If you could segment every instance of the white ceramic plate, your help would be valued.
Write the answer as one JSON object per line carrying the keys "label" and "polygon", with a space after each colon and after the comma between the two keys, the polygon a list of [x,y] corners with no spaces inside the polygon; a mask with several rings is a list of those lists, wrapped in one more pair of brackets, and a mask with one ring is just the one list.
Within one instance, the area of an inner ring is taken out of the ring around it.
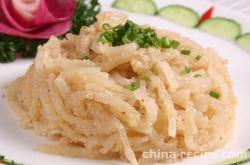
{"label": "white ceramic plate", "polygon": [[[214,48],[223,58],[228,59],[229,63],[228,68],[231,76],[234,82],[234,90],[238,99],[236,124],[234,137],[230,143],[223,148],[206,156],[202,157],[190,158],[175,164],[198,164],[209,165],[225,159],[227,157],[234,155],[238,152],[244,151],[248,148],[250,148],[250,128],[248,124],[250,117],[249,105],[250,101],[250,55],[232,42],[207,34],[198,30],[181,27],[157,17],[127,13],[131,19],[141,24],[150,24],[158,28],[162,28],[181,33],[186,36],[201,44],[202,46]],[[0,155],[4,155],[8,158],[30,165],[53,165],[57,164],[64,165],[87,165],[110,164],[124,164],[120,162],[110,161],[98,161],[70,158],[46,154],[38,152],[35,149],[36,145],[43,142],[47,142],[45,138],[35,135],[30,131],[21,129],[15,114],[8,109],[4,100],[3,97],[0,97]],[[23,74],[32,62],[31,60],[17,60],[16,62],[8,64],[0,64],[0,86],[5,84],[15,79]],[[217,13],[226,16],[233,17],[243,24],[244,30],[250,30],[250,27],[245,18],[231,11],[218,8]],[[191,6],[197,11],[201,12],[208,8],[209,4],[199,1],[191,1],[196,5]],[[158,1],[158,5],[159,7],[169,3],[183,3],[188,6],[190,5],[190,1]],[[103,10],[115,10],[110,8],[111,0],[102,0]],[[0,90],[0,96],[3,95],[3,89],[1,86]]]}

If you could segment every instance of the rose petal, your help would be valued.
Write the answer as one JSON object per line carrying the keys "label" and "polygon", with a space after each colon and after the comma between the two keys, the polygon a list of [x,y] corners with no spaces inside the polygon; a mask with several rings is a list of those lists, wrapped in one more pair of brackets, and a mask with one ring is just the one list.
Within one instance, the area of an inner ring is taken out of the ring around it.
{"label": "rose petal", "polygon": [[[35,26],[43,24],[51,23],[59,21],[68,19],[72,17],[75,8],[76,2],[76,0],[41,0],[41,4],[37,12],[34,21],[33,19],[31,23],[34,27]],[[59,11],[60,11],[60,13],[56,12]],[[56,6],[57,5],[59,6]]]}
{"label": "rose petal", "polygon": [[[9,0],[0,0],[0,5],[1,3],[0,7],[1,7],[0,9],[3,13],[5,17],[12,26],[17,29],[23,31],[30,31],[34,29],[35,28],[27,28],[19,24],[14,18],[11,14],[9,9],[12,8],[11,5],[11,1]],[[1,20],[0,20],[1,22],[3,21]]]}
{"label": "rose petal", "polygon": [[[5,16],[11,25],[16,29],[25,32],[29,32],[34,30],[42,26],[64,20],[66,20],[72,17],[75,8],[76,2],[75,0],[40,0],[40,2],[39,6],[37,10],[34,14],[34,19],[30,20],[20,15],[20,12],[14,11],[17,10],[11,2],[16,0],[0,0],[1,7],[0,10],[2,10]],[[55,11],[58,10],[59,12]]]}
{"label": "rose petal", "polygon": [[46,39],[52,36],[58,36],[64,34],[71,28],[72,24],[71,18],[67,20],[65,20],[52,24],[48,25],[45,27],[43,27],[32,32],[22,32],[14,28],[9,24],[4,22],[0,22],[0,33],[22,37],[28,38],[31,39]]}
{"label": "rose petal", "polygon": [[40,4],[40,0],[33,0],[33,3],[26,3],[27,0],[9,0],[13,2],[10,4],[8,4],[9,2],[7,4],[4,10],[8,10],[5,13],[11,24],[16,28],[22,31],[31,31],[37,29],[38,27],[33,26],[35,27],[30,26],[30,23],[35,16],[35,12],[36,12]]}
{"label": "rose petal", "polygon": [[40,4],[40,0],[13,0],[12,3],[12,5],[14,9],[17,13],[18,14],[26,20],[32,20],[34,18],[35,14],[35,13],[37,10]]}
{"label": "rose petal", "polygon": [[7,21],[4,14],[2,10],[2,4],[0,2],[0,22],[4,22]]}
{"label": "rose petal", "polygon": [[75,10],[76,2],[76,0],[45,0],[49,11],[50,11],[52,15],[55,15],[53,16],[60,18],[58,17],[68,18],[73,15],[73,11]]}

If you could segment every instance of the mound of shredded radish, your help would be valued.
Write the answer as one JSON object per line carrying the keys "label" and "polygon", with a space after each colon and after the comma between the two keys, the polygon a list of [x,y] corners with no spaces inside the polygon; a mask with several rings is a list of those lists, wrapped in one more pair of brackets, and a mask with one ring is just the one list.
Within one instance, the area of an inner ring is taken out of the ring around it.
{"label": "mound of shredded radish", "polygon": [[[96,23],[89,27],[83,27],[79,35],[67,34],[66,39],[62,40],[53,37],[44,45],[39,48],[37,56],[25,75],[8,85],[6,89],[6,98],[11,109],[17,113],[25,127],[31,129],[38,134],[58,143],[39,145],[38,150],[49,153],[75,157],[94,159],[117,159],[127,161],[134,165],[158,162],[173,162],[181,159],[180,152],[198,152],[210,151],[222,147],[227,143],[231,136],[234,123],[236,101],[232,88],[232,84],[226,66],[226,61],[221,59],[212,49],[205,49],[190,40],[175,33],[164,30],[155,30],[159,37],[167,37],[181,44],[176,48],[148,47],[143,49],[135,42],[128,43],[118,46],[113,46],[109,43],[100,43],[100,37],[105,31],[103,24],[113,27],[124,24],[127,20],[126,16],[119,13],[105,12],[98,15]],[[176,153],[176,157],[169,156],[161,157],[144,157],[148,151],[157,152]],[[182,50],[190,50],[188,54]]]}

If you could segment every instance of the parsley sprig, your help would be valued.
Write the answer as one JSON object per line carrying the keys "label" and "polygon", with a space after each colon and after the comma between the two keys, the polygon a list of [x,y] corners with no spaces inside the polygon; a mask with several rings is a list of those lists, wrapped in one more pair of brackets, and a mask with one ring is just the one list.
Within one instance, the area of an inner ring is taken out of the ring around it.
{"label": "parsley sprig", "polygon": [[75,10],[75,12],[73,18],[73,25],[70,31],[71,33],[75,34],[79,34],[80,30],[82,26],[88,26],[92,24],[96,21],[96,17],[95,16],[99,13],[101,8],[99,3],[98,0],[78,0],[77,2],[77,6]]}
{"label": "parsley sprig", "polygon": [[10,62],[16,59],[16,55],[17,51],[15,47],[15,43],[10,41],[11,42],[0,42],[0,61],[3,62]]}
{"label": "parsley sprig", "polygon": [[15,60],[16,59],[16,55],[19,54],[23,57],[26,58],[30,58],[35,56],[37,49],[38,45],[45,43],[48,40],[42,39],[37,39],[33,40],[27,39],[20,37],[13,36],[2,34],[0,34],[0,62],[10,62]]}
{"label": "parsley sprig", "polygon": [[0,156],[0,164],[11,165],[24,165],[22,164],[14,162],[16,161],[6,159],[5,156],[1,155]]}

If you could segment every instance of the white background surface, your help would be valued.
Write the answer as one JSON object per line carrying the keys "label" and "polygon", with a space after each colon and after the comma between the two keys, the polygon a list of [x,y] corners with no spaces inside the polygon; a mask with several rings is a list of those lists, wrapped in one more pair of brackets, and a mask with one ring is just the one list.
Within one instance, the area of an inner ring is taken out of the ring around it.
{"label": "white background surface", "polygon": [[[250,100],[250,54],[249,54],[237,46],[236,46],[234,42],[224,40],[195,29],[190,29],[178,26],[174,24],[157,17],[145,16],[138,14],[129,14],[129,18],[142,24],[148,24],[153,25],[159,28],[164,28],[173,31],[181,33],[199,43],[205,47],[213,47],[223,58],[228,59],[229,63],[228,67],[231,76],[234,82],[234,90],[238,99],[237,113],[234,137],[231,142],[222,149],[211,154],[207,157],[195,158],[191,158],[176,164],[185,164],[210,165],[224,159],[222,154],[228,152],[244,151],[248,148],[250,148],[250,128],[249,124],[250,116],[250,110],[249,106]],[[47,142],[45,138],[39,137],[28,130],[22,130],[14,113],[9,110],[6,106],[6,104],[2,97],[0,97],[0,154],[5,155],[8,159],[13,159],[19,162],[31,165],[81,165],[114,164],[122,164],[117,162],[107,161],[95,161],[63,157],[41,153],[34,150],[37,144],[44,142]],[[31,63],[31,60],[20,60],[9,64],[0,64],[0,86],[1,86],[15,79],[19,76],[22,75]],[[243,28],[245,32],[248,28],[250,32],[250,26],[246,22],[250,23],[249,18],[236,14],[232,11],[220,8],[219,7],[216,14],[229,16],[233,17],[244,24]],[[205,3],[199,3],[200,1],[191,1],[196,3],[191,7],[200,12],[205,11],[209,6]],[[110,10],[110,0],[103,0],[103,10]],[[188,6],[191,2],[178,0],[173,2],[181,2]],[[165,1],[157,1],[159,6],[168,3]],[[3,88],[0,88],[0,94],[3,95]]]}

